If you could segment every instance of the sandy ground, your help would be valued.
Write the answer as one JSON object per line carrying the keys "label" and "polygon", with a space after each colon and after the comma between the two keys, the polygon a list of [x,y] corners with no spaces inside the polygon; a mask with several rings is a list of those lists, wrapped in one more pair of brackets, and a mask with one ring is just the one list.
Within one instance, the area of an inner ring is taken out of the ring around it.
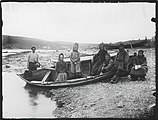
{"label": "sandy ground", "polygon": [[[155,53],[155,49],[144,49],[148,64],[149,69],[146,77],[146,81],[132,81],[128,78],[121,78],[119,83],[115,84],[111,84],[106,82],[104,79],[103,82],[98,82],[96,83],[79,86],[54,89],[51,90],[52,94],[52,100],[56,101],[58,106],[52,113],[55,117],[64,118],[101,118],[145,118],[149,117],[149,110],[147,109],[148,105],[156,102],[155,97],[153,96],[151,91],[155,88]],[[2,72],[23,72],[26,68],[27,53],[25,54],[13,55],[2,59]],[[60,51],[56,52],[38,52],[40,57],[40,61],[43,66],[49,66],[53,65],[52,59],[56,59]],[[132,54],[134,51],[138,52],[138,49],[134,50],[129,50]],[[69,56],[69,52],[64,52],[65,56]]]}

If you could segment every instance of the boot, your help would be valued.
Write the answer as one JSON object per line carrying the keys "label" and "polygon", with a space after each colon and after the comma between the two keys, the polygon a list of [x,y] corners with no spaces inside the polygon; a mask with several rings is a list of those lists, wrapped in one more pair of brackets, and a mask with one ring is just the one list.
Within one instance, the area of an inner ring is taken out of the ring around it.
{"label": "boot", "polygon": [[141,81],[145,81],[145,76],[143,75],[144,76],[140,76],[140,79]]}
{"label": "boot", "polygon": [[114,76],[113,79],[112,77],[110,83],[114,84],[118,82],[118,77]]}
{"label": "boot", "polygon": [[138,77],[133,75],[129,75],[131,76],[131,81],[135,81],[138,80]]}

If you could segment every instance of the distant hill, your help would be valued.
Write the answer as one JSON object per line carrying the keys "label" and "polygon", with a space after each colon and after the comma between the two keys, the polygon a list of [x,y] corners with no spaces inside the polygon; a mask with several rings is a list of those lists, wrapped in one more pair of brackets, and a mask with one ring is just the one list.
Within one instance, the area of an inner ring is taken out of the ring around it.
{"label": "distant hill", "polygon": [[[31,38],[16,36],[3,35],[2,38],[2,48],[5,49],[29,49],[33,46],[35,46],[39,49],[48,49],[63,50],[72,49],[72,47],[74,43],[72,42],[56,41],[47,41],[39,39]],[[85,49],[88,47],[97,45],[95,44],[87,44],[81,43],[80,46],[80,48]]]}
{"label": "distant hill", "polygon": [[[2,35],[2,49],[29,49],[33,46],[35,46],[39,49],[45,49],[62,50],[66,50],[70,49],[71,50],[74,43],[73,42],[55,41],[47,41],[39,39],[31,38],[16,36]],[[151,38],[153,39],[149,39],[145,38],[144,40],[130,40],[123,42],[121,42],[125,44],[125,48],[130,48],[132,43],[133,46],[131,47],[154,47],[155,45],[155,37]],[[98,44],[84,43],[79,43],[79,45],[80,49],[84,50],[91,49],[98,49]],[[119,46],[120,42],[115,42],[117,43],[113,43],[105,44],[105,45],[107,49],[118,49],[118,44]]]}
{"label": "distant hill", "polygon": [[119,44],[122,43],[125,45],[125,48],[150,48],[155,46],[155,37],[150,38],[152,39],[147,39],[147,37],[144,38],[146,39],[139,40],[141,39],[135,40],[130,40],[122,42],[120,42],[105,44],[105,45],[107,49],[118,49],[119,48]]}

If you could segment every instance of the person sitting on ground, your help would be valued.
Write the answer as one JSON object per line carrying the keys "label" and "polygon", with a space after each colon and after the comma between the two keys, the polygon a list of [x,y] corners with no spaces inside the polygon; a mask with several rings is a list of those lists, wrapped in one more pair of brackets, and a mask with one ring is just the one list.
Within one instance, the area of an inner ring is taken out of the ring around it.
{"label": "person sitting on ground", "polygon": [[81,68],[80,64],[81,64],[80,58],[80,54],[78,50],[79,45],[77,44],[79,43],[75,43],[73,47],[73,51],[71,52],[70,59],[71,61],[70,62],[71,68],[70,69],[72,76],[72,78],[81,77],[82,73],[81,75]]}
{"label": "person sitting on ground", "polygon": [[147,60],[143,53],[145,52],[143,50],[139,50],[138,52],[138,56],[136,58],[133,62],[134,66],[132,68],[130,73],[131,79],[132,80],[136,80],[140,79],[141,80],[145,80],[145,77],[148,70],[147,64]]}
{"label": "person sitting on ground", "polygon": [[29,70],[30,71],[37,70],[37,67],[41,66],[39,65],[41,64],[37,61],[39,61],[39,57],[37,53],[35,53],[36,49],[36,47],[34,46],[32,47],[31,48],[32,52],[28,54],[27,67]]}
{"label": "person sitting on ground", "polygon": [[92,62],[92,66],[91,64],[92,67],[90,76],[91,75],[99,75],[100,74],[100,70],[99,70],[101,66],[102,68],[103,63],[105,60],[105,55],[108,54],[108,53],[105,48],[104,43],[100,43],[102,44],[99,44],[99,49],[100,49],[98,53],[93,57]]}
{"label": "person sitting on ground", "polygon": [[135,51],[134,54],[129,60],[128,65],[129,74],[131,70],[134,65],[134,62],[137,56],[137,53]]}
{"label": "person sitting on ground", "polygon": [[100,75],[103,75],[101,74],[108,72],[109,70],[110,72],[113,65],[113,61],[110,57],[110,54],[106,54],[105,57],[105,62],[104,60],[103,64],[101,68],[101,72]]}
{"label": "person sitting on ground", "polygon": [[56,81],[61,81],[59,82],[66,80],[67,80],[67,65],[65,61],[64,60],[64,54],[62,53],[60,54],[59,55],[58,62],[56,63],[56,67],[57,77]]}
{"label": "person sitting on ground", "polygon": [[125,76],[127,74],[128,70],[128,66],[127,63],[128,65],[129,56],[125,49],[124,50],[124,45],[122,42],[119,46],[119,51],[116,56],[114,62],[114,66],[113,71],[116,72],[114,76],[113,77],[110,82],[113,83],[117,83],[119,78],[120,77]]}

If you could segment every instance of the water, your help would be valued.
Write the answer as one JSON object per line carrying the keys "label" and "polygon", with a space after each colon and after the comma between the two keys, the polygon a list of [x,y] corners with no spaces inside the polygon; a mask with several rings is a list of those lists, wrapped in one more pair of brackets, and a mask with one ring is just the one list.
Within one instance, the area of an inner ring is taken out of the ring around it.
{"label": "water", "polygon": [[[8,55],[15,54],[22,52],[30,51],[31,53],[31,49],[2,49],[2,56],[4,57]],[[52,52],[56,50],[45,50],[37,49],[36,52]]]}
{"label": "water", "polygon": [[26,84],[26,83],[19,78],[15,73],[9,73],[3,72],[2,75],[2,93],[3,97],[2,106],[2,117],[5,118],[54,118],[53,114],[52,113],[54,109],[55,111],[56,106],[56,102],[51,100],[51,94],[48,89],[39,88],[27,85]]}

